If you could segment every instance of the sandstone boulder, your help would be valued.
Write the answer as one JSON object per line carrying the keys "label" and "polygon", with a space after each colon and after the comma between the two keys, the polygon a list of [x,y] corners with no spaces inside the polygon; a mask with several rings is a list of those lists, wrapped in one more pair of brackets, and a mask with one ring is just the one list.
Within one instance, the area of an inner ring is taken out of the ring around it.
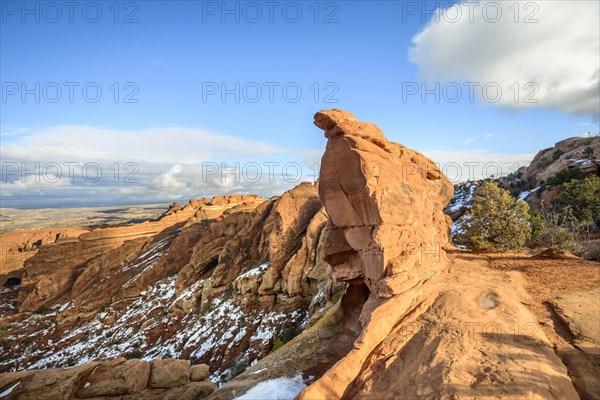
{"label": "sandstone boulder", "polygon": [[72,398],[75,386],[79,384],[83,376],[90,373],[98,364],[92,363],[68,369],[50,369],[38,371],[28,371],[13,373],[0,374],[0,392],[12,388],[6,400],[18,399],[31,400],[50,400],[67,399]]}
{"label": "sandstone boulder", "polygon": [[194,400],[201,399],[209,395],[215,391],[217,387],[215,384],[207,380],[201,381],[194,381],[190,382],[185,386],[185,390],[176,398],[173,400]]}
{"label": "sandstone boulder", "polygon": [[120,400],[198,400],[203,398],[215,391],[216,387],[214,383],[205,380],[201,382],[190,382],[183,386],[175,387],[167,389],[147,389],[137,394],[119,397]]}
{"label": "sandstone boulder", "polygon": [[204,364],[197,364],[199,365],[194,365],[191,367],[190,374],[190,380],[193,382],[197,382],[202,381],[208,378],[209,370],[209,369],[208,365]]}
{"label": "sandstone boulder", "polygon": [[151,362],[151,368],[149,386],[153,388],[168,388],[181,386],[189,382],[190,378],[191,365],[189,360],[161,359],[156,359]]}
{"label": "sandstone boulder", "polygon": [[150,363],[136,359],[128,360],[120,358],[97,367],[93,371],[85,380],[77,394],[78,398],[90,398],[104,396],[115,396],[133,394],[141,392],[148,384],[150,373]]}
{"label": "sandstone boulder", "polygon": [[[188,360],[158,359],[150,362],[118,358],[110,361],[89,363],[66,369],[44,369],[0,374],[0,392],[6,400],[20,399],[35,400],[107,399],[134,400],[197,400],[205,397],[216,390],[215,384],[207,380],[208,370],[207,365],[197,365],[193,373]],[[190,381],[191,376],[196,381]]]}

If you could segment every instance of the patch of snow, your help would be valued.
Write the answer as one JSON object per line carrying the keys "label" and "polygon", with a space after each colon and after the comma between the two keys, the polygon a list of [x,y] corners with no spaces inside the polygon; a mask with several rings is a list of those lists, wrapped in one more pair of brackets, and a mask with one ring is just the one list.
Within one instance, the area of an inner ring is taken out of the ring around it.
{"label": "patch of snow", "polygon": [[464,205],[462,202],[463,201],[458,200],[454,205],[450,207],[450,211],[453,212],[455,212],[461,209]]}
{"label": "patch of snow", "polygon": [[291,400],[303,390],[306,386],[300,374],[299,374],[291,378],[287,377],[283,377],[267,380],[258,384],[243,395],[235,399],[237,400],[254,400],[258,399],[273,400]]}
{"label": "patch of snow", "polygon": [[535,192],[541,188],[541,186],[539,186],[531,190],[522,192],[519,195],[517,199],[519,201],[523,200],[531,194]]}
{"label": "patch of snow", "polygon": [[258,276],[268,269],[269,265],[269,263],[267,262],[249,270],[243,274],[239,276],[236,280],[254,276]]}
{"label": "patch of snow", "polygon": [[451,230],[453,236],[456,234],[461,234],[465,232],[462,230],[460,225],[468,220],[472,216],[468,215],[464,215],[462,216],[452,223]]}
{"label": "patch of snow", "polygon": [[449,203],[449,211],[454,212],[459,211],[462,207],[467,207],[471,204],[473,195],[477,188],[477,184],[472,182],[467,182],[457,187],[455,192],[452,198]]}
{"label": "patch of snow", "polygon": [[[471,217],[470,215],[464,215],[457,219],[458,220],[452,222],[451,229],[452,237],[453,241],[457,235],[464,234],[464,231],[460,225],[468,221]],[[455,246],[458,248],[466,248],[466,246],[457,244],[455,242]]]}
{"label": "patch of snow", "polygon": [[86,382],[84,386],[84,389],[90,386],[90,382]]}
{"label": "patch of snow", "polygon": [[13,390],[16,387],[21,383],[19,382],[18,382],[12,386],[1,393],[0,394],[0,398],[2,398],[8,396]]}
{"label": "patch of snow", "polygon": [[[207,280],[199,280],[178,295],[175,288],[176,275],[142,288],[139,296],[118,300],[109,305],[89,320],[79,323],[72,329],[60,332],[56,320],[56,312],[41,315],[33,314],[23,320],[14,322],[7,340],[20,340],[16,332],[26,332],[32,339],[20,347],[15,345],[16,352],[11,358],[0,361],[0,365],[8,366],[7,370],[14,370],[73,366],[100,359],[114,358],[136,351],[143,360],[158,358],[180,358],[184,351],[193,357],[206,357],[215,361],[244,341],[250,341],[251,345],[240,365],[254,365],[262,358],[284,321],[305,328],[308,320],[307,310],[288,312],[258,309],[247,311],[239,298],[223,296],[204,304],[205,308],[177,317],[167,311],[179,301],[199,298]],[[157,264],[159,256],[166,251],[168,243],[161,241],[126,266],[138,277],[146,270],[152,268]],[[226,382],[233,377],[230,368],[220,368],[213,371],[210,379],[217,384]],[[151,332],[158,326],[173,326],[175,319],[178,325],[174,333],[154,338]],[[269,267],[268,262],[247,270],[242,276],[251,277],[261,276]],[[109,316],[114,317],[114,322],[107,324],[105,319]],[[61,306],[75,307],[73,302]],[[63,310],[58,305],[55,310]]]}

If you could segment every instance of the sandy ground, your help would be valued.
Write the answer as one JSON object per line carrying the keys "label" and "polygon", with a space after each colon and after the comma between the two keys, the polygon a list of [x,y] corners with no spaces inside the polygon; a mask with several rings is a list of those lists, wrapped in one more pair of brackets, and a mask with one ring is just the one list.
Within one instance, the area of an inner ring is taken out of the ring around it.
{"label": "sandy ground", "polygon": [[472,257],[479,257],[487,262],[490,268],[508,271],[519,271],[525,279],[527,290],[534,300],[530,307],[539,320],[546,335],[553,344],[556,350],[563,350],[567,345],[562,326],[556,319],[547,302],[561,295],[581,292],[600,287],[600,263],[582,260],[575,257],[559,259],[538,259],[532,258],[532,254],[516,254],[491,253],[486,254],[472,254]]}

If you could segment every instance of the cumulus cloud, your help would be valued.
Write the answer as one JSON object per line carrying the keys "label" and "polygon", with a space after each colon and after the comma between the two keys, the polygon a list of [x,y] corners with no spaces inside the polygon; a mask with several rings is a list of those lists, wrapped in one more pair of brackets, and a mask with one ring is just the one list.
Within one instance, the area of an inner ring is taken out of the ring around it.
{"label": "cumulus cloud", "polygon": [[[427,26],[412,39],[414,47],[409,50],[409,59],[418,65],[422,78],[428,81],[439,80],[445,82],[477,82],[480,86],[475,88],[474,93],[480,101],[491,103],[514,109],[533,107],[551,108],[574,114],[591,115],[597,118],[600,113],[600,60],[598,56],[600,45],[600,32],[598,25],[600,18],[600,2],[596,1],[487,1],[462,1],[444,10],[438,10]],[[499,100],[493,86],[484,97],[482,87],[487,84],[496,84],[502,89]]]}
{"label": "cumulus cloud", "polygon": [[257,194],[268,197],[278,195],[304,181],[312,182],[316,180],[318,172],[313,165],[307,165],[292,161],[284,163],[276,163],[272,162],[262,163],[251,162],[247,163],[236,163],[232,165],[212,163],[204,163],[200,165],[175,165],[151,180],[147,186],[150,191],[168,194],[177,193],[182,198],[211,196],[217,194],[233,193],[248,194]]}
{"label": "cumulus cloud", "polygon": [[184,182],[178,181],[177,176],[180,175],[183,170],[181,165],[177,164],[172,167],[167,171],[159,175],[152,179],[148,185],[149,188],[156,190],[176,190],[181,189],[186,187],[186,184]]}
{"label": "cumulus cloud", "polygon": [[[194,128],[163,128],[140,130],[122,130],[100,127],[67,125],[36,130],[16,129],[2,131],[2,146],[0,150],[2,161],[2,189],[0,196],[3,207],[27,206],[40,206],[68,201],[72,205],[78,198],[82,203],[99,204],[174,201],[184,201],[192,197],[207,197],[230,193],[249,193],[267,196],[279,194],[303,181],[313,181],[315,177],[315,164],[320,158],[322,150],[285,148],[264,142],[210,132]],[[35,195],[44,193],[43,200]]]}

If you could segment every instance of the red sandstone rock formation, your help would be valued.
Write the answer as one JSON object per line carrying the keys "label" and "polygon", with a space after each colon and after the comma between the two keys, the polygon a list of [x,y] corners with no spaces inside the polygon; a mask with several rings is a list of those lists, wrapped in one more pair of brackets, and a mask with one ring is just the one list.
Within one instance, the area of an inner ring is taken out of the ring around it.
{"label": "red sandstone rock formation", "polygon": [[429,274],[442,267],[442,262],[424,263],[420,260],[424,254],[441,255],[442,248],[449,245],[448,233],[449,227],[448,217],[443,214],[443,207],[452,196],[453,187],[433,162],[417,152],[395,143],[389,142],[374,124],[360,122],[351,114],[338,110],[316,113],[315,124],[325,131],[325,135],[329,140],[322,161],[319,185],[319,194],[334,224],[339,247],[326,256],[332,265],[335,278],[346,282],[361,277],[373,293],[386,296],[397,294],[394,286],[408,280],[425,280]]}
{"label": "red sandstone rock formation", "polygon": [[[525,170],[522,179],[533,186],[539,186],[541,181],[546,181],[557,173],[566,169],[579,169],[583,176],[596,176],[600,175],[600,137],[573,137],[558,142],[552,147],[539,151]],[[586,154],[588,148],[592,149],[592,155]]]}
{"label": "red sandstone rock formation", "polygon": [[60,240],[56,243],[51,242],[41,247],[38,253],[25,261],[25,269],[22,279],[22,287],[19,293],[19,310],[24,311],[34,311],[48,308],[61,298],[76,299],[80,306],[71,308],[63,318],[76,317],[93,312],[116,295],[130,297],[138,295],[146,285],[163,277],[171,271],[175,274],[183,266],[164,261],[157,267],[137,277],[134,285],[127,287],[121,286],[135,276],[134,270],[121,274],[120,269],[157,242],[173,234],[187,223],[192,223],[210,217],[217,217],[225,213],[232,214],[243,213],[253,210],[261,201],[260,197],[232,195],[218,198],[212,201],[204,200],[200,201],[192,200],[184,207],[175,204],[162,216],[157,220],[133,225],[81,230],[71,229],[57,230],[56,237],[69,236],[70,240]]}
{"label": "red sandstone rock formation", "polygon": [[[453,192],[450,184],[433,163],[419,153],[387,140],[375,125],[357,121],[354,116],[339,109],[317,113],[314,124],[323,129],[329,141],[323,159],[319,188],[306,183],[268,201],[252,196],[233,195],[190,201],[185,207],[175,203],[159,220],[132,226],[94,230],[68,242],[45,246],[29,263],[20,297],[22,312],[53,305],[52,313],[42,316],[19,313],[0,318],[7,340],[0,340],[0,370],[29,364],[24,357],[46,357],[42,366],[55,365],[48,354],[68,350],[64,355],[99,359],[94,347],[106,346],[118,352],[123,332],[139,341],[122,348],[138,351],[176,351],[176,357],[211,363],[210,368],[230,380],[259,358],[266,357],[210,397],[214,399],[231,399],[263,379],[299,373],[317,379],[299,395],[298,399],[463,398],[577,398],[568,374],[527,306],[532,303],[519,274],[494,271],[452,247],[448,240],[449,219],[441,212]],[[31,371],[0,375],[0,391],[13,387],[24,398],[67,398],[75,394],[80,398],[196,398],[212,391],[213,386],[205,381],[209,369],[176,360],[147,362],[120,360],[82,365],[68,370]],[[284,336],[284,327],[296,329],[307,320],[306,309],[311,311],[309,329],[270,355],[275,341]],[[579,298],[560,303],[564,319],[574,326],[581,322],[572,316]],[[575,358],[579,380],[590,381],[585,364]],[[588,329],[582,337],[586,346],[598,335]],[[35,353],[27,339],[35,336]]]}
{"label": "red sandstone rock formation", "polygon": [[[320,196],[337,233],[326,259],[332,265],[334,278],[351,284],[342,301],[345,305],[344,318],[355,318],[349,309],[360,310],[361,332],[350,351],[316,381],[298,395],[297,400],[322,398],[351,399],[416,398],[528,397],[562,399],[578,397],[562,363],[552,350],[547,339],[539,329],[524,330],[525,326],[536,327],[538,323],[525,305],[530,301],[519,278],[483,269],[470,269],[468,262],[452,261],[444,254],[451,249],[448,240],[448,221],[441,211],[452,194],[452,186],[432,162],[417,152],[388,141],[374,124],[358,122],[352,114],[339,110],[316,113],[315,124],[322,129],[329,140],[322,162],[319,190]],[[369,292],[367,302],[343,300],[357,287],[366,286]],[[518,334],[509,334],[514,323],[522,329]],[[495,324],[490,332],[489,323]]]}
{"label": "red sandstone rock formation", "polygon": [[70,239],[75,238],[90,230],[86,228],[47,228],[45,229],[39,229],[23,231],[8,232],[0,234],[0,287],[4,287],[8,280],[12,278],[15,282],[19,282],[24,272],[23,268],[26,260],[34,255],[41,246]]}
{"label": "red sandstone rock formation", "polygon": [[[65,366],[104,357],[104,353],[130,356],[175,357],[210,363],[215,374],[227,380],[270,352],[276,341],[287,341],[303,329],[309,318],[308,311],[317,319],[342,284],[333,285],[329,266],[324,260],[330,228],[315,186],[306,182],[277,197],[267,200],[254,196],[224,196],[213,199],[191,200],[186,206],[174,205],[159,220],[130,226],[98,229],[59,245],[43,246],[38,256],[30,259],[22,288],[1,294],[11,304],[18,292],[19,313],[0,311],[0,320],[7,335],[0,340],[0,346],[9,349],[0,356],[0,371],[15,368]],[[35,352],[30,349],[32,335],[39,337]]]}
{"label": "red sandstone rock formation", "polygon": [[110,361],[89,363],[69,369],[49,369],[0,374],[0,388],[6,388],[5,400],[19,399],[25,400],[92,399],[127,399],[145,400],[158,399],[197,400],[205,397],[215,390],[215,385],[207,379],[208,373],[208,365],[190,365],[190,361],[169,359],[156,359],[150,362],[133,359],[118,358]]}

